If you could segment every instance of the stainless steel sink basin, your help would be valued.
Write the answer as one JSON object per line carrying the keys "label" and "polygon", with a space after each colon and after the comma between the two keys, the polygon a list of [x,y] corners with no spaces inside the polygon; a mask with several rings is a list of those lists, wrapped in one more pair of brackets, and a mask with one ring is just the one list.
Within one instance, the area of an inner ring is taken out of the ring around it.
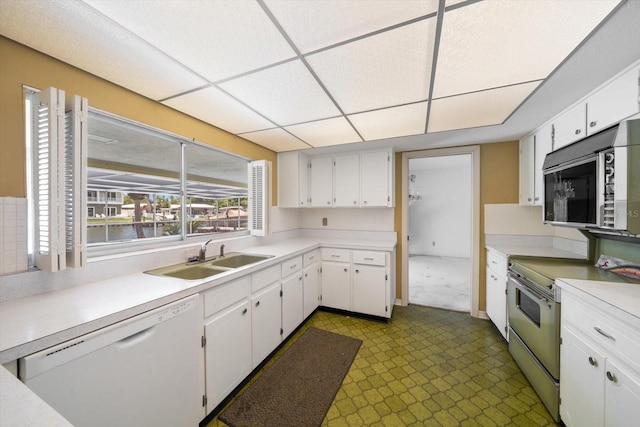
{"label": "stainless steel sink basin", "polygon": [[229,253],[223,257],[217,258],[210,262],[210,265],[221,267],[236,268],[244,266],[258,262],[273,257],[269,255],[259,255],[239,253]]}
{"label": "stainless steel sink basin", "polygon": [[147,271],[144,273],[155,275],[173,277],[188,280],[196,280],[203,279],[237,268],[258,262],[273,257],[270,255],[259,255],[233,252],[221,257],[201,262],[174,265],[155,269]]}

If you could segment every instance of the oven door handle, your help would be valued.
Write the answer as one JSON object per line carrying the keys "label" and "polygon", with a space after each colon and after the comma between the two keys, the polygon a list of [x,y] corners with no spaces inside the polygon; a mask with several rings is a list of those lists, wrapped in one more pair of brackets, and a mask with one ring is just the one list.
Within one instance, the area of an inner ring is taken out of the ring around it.
{"label": "oven door handle", "polygon": [[541,296],[536,293],[523,284],[519,283],[519,281],[512,277],[511,280],[514,284],[515,287],[532,299],[536,300],[541,303],[549,306],[551,305],[549,299]]}

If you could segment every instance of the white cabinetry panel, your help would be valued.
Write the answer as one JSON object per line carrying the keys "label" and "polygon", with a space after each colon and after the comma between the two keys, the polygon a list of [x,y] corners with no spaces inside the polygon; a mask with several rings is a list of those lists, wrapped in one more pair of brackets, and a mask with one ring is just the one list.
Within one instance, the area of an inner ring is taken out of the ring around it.
{"label": "white cabinetry panel", "polygon": [[375,152],[363,153],[361,156],[361,206],[366,207],[390,207],[394,206],[393,193],[392,159],[391,152],[385,151],[380,152]]}
{"label": "white cabinetry panel", "polygon": [[338,156],[334,157],[334,172],[333,176],[334,188],[334,198],[333,202],[335,207],[358,207],[360,196],[360,157],[357,153],[352,155]]}
{"label": "white cabinetry panel", "polygon": [[333,191],[333,182],[332,178],[333,174],[333,161],[332,157],[319,157],[317,158],[312,158],[310,162],[311,166],[310,171],[310,204],[314,207],[332,207]]}

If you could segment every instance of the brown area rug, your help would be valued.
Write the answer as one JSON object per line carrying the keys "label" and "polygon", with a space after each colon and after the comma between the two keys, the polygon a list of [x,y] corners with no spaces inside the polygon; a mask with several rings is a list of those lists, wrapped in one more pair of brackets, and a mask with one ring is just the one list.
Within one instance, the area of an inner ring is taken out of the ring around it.
{"label": "brown area rug", "polygon": [[219,419],[232,427],[287,426],[298,427],[317,426],[321,424],[353,361],[363,341],[311,327],[295,342],[252,384],[227,408],[220,414]]}

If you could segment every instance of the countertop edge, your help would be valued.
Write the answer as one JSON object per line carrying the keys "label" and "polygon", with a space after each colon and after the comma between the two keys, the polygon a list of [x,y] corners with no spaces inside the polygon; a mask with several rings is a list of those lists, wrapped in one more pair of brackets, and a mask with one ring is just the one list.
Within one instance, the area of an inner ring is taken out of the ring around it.
{"label": "countertop edge", "polygon": [[560,278],[556,280],[556,284],[562,291],[575,292],[584,298],[590,299],[595,304],[599,305],[606,304],[606,306],[611,307],[616,309],[631,322],[640,327],[640,285],[631,283],[606,282],[587,280]]}

